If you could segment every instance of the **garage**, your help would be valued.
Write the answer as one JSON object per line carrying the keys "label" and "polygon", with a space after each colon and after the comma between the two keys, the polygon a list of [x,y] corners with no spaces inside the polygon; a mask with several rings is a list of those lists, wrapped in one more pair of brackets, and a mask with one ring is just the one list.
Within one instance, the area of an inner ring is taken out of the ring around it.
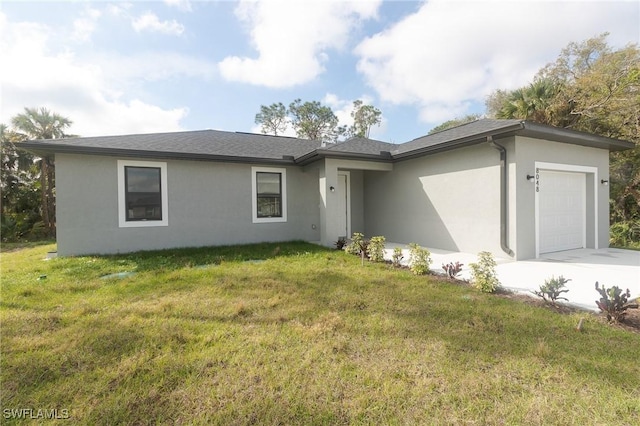
{"label": "garage", "polygon": [[581,248],[586,247],[586,177],[585,173],[550,170],[538,170],[536,187],[538,194],[539,254]]}

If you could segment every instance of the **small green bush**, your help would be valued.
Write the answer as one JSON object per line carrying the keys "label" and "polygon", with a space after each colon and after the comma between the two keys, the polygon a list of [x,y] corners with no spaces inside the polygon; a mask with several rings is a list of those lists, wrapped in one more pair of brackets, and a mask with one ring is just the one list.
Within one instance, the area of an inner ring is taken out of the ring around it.
{"label": "small green bush", "polygon": [[430,272],[429,266],[432,262],[429,250],[420,246],[416,243],[412,243],[408,245],[410,249],[409,264],[410,270],[416,275],[424,275]]}
{"label": "small green bush", "polygon": [[386,240],[384,236],[375,236],[370,239],[368,247],[368,251],[369,259],[374,262],[384,262],[384,256],[385,242]]}
{"label": "small green bush", "polygon": [[490,252],[483,251],[478,254],[478,262],[470,264],[472,279],[475,286],[483,292],[491,293],[495,292],[500,285],[495,269],[496,265],[497,265]]}
{"label": "small green bush", "polygon": [[640,220],[636,219],[635,220],[631,220],[612,223],[610,227],[610,245],[612,246],[632,248],[640,248]]}
{"label": "small green bush", "polygon": [[354,232],[351,239],[347,245],[345,249],[347,253],[355,255],[361,255],[361,247],[364,241],[364,236],[362,233]]}
{"label": "small green bush", "polygon": [[544,284],[540,286],[539,291],[534,291],[533,293],[538,296],[542,298],[547,302],[555,305],[556,301],[561,299],[568,300],[568,299],[564,297],[560,297],[560,295],[569,291],[569,290],[564,288],[566,283],[572,280],[566,279],[561,275],[556,279],[553,275],[550,279],[546,280]]}
{"label": "small green bush", "polygon": [[403,252],[401,248],[399,247],[395,247],[393,251],[392,258],[392,264],[395,268],[399,268],[401,266],[401,262],[404,256],[403,257]]}
{"label": "small green bush", "polygon": [[629,303],[630,292],[628,288],[624,293],[619,287],[615,286],[607,289],[603,286],[599,288],[599,283],[595,282],[595,288],[601,296],[601,297],[596,303],[601,312],[605,313],[606,317],[609,322],[623,322],[627,310],[633,308],[637,309],[639,305],[636,303]]}

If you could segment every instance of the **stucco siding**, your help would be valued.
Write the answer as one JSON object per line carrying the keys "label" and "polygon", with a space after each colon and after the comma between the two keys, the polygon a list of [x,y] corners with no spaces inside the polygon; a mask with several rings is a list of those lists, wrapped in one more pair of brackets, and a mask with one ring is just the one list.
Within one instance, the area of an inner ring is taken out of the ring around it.
{"label": "stucco siding", "polygon": [[[536,186],[535,182],[529,182],[526,178],[527,174],[534,175],[536,171],[536,163],[548,163],[578,168],[595,169],[595,173],[586,173],[586,242],[588,248],[599,248],[608,247],[609,235],[609,187],[600,183],[601,179],[609,180],[609,154],[607,150],[553,142],[549,141],[518,136],[515,141],[516,145],[515,154],[517,166],[516,178],[517,202],[517,213],[518,219],[516,232],[518,236],[517,249],[519,259],[536,258],[535,202]],[[597,221],[597,239],[595,232]]]}
{"label": "stucco siding", "polygon": [[413,242],[432,248],[458,251],[475,252],[487,250],[497,254],[501,252],[500,243],[500,181],[499,152],[486,144],[475,146],[396,163],[391,173],[365,172],[365,219],[367,235],[384,235],[388,241],[406,243]]}
{"label": "stucco siding", "polygon": [[168,226],[136,228],[119,228],[118,223],[118,185],[116,157],[58,154],[56,158],[58,249],[59,255],[100,254],[180,247],[216,245],[300,239],[305,240],[318,240],[320,219],[318,210],[317,171],[304,171],[297,167],[287,167],[287,223],[252,223],[251,164],[167,160]]}

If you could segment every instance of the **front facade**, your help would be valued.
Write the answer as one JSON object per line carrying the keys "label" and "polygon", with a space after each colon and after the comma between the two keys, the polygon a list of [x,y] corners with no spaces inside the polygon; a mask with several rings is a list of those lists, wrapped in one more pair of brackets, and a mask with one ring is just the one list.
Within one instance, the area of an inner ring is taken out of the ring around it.
{"label": "front facade", "polygon": [[315,142],[289,138],[210,131],[28,142],[23,146],[41,155],[55,155],[56,175],[58,254],[63,255],[101,254],[183,247],[294,240],[316,241],[328,246],[356,231],[369,236],[384,235],[388,241],[419,244],[431,248],[469,252],[490,251],[497,256],[518,259],[537,258],[541,253],[585,247],[600,248],[608,246],[608,152],[632,147],[630,143],[513,120],[482,120],[399,145],[364,139],[354,139],[327,148]]}

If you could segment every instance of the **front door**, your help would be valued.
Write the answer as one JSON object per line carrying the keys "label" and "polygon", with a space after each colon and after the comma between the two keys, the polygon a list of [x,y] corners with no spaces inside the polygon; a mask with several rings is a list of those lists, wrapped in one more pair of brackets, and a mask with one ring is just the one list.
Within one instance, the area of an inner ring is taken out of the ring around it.
{"label": "front door", "polygon": [[348,171],[338,171],[338,180],[336,192],[337,205],[336,206],[336,214],[339,219],[340,232],[339,237],[349,238],[351,237],[350,222],[350,176]]}

